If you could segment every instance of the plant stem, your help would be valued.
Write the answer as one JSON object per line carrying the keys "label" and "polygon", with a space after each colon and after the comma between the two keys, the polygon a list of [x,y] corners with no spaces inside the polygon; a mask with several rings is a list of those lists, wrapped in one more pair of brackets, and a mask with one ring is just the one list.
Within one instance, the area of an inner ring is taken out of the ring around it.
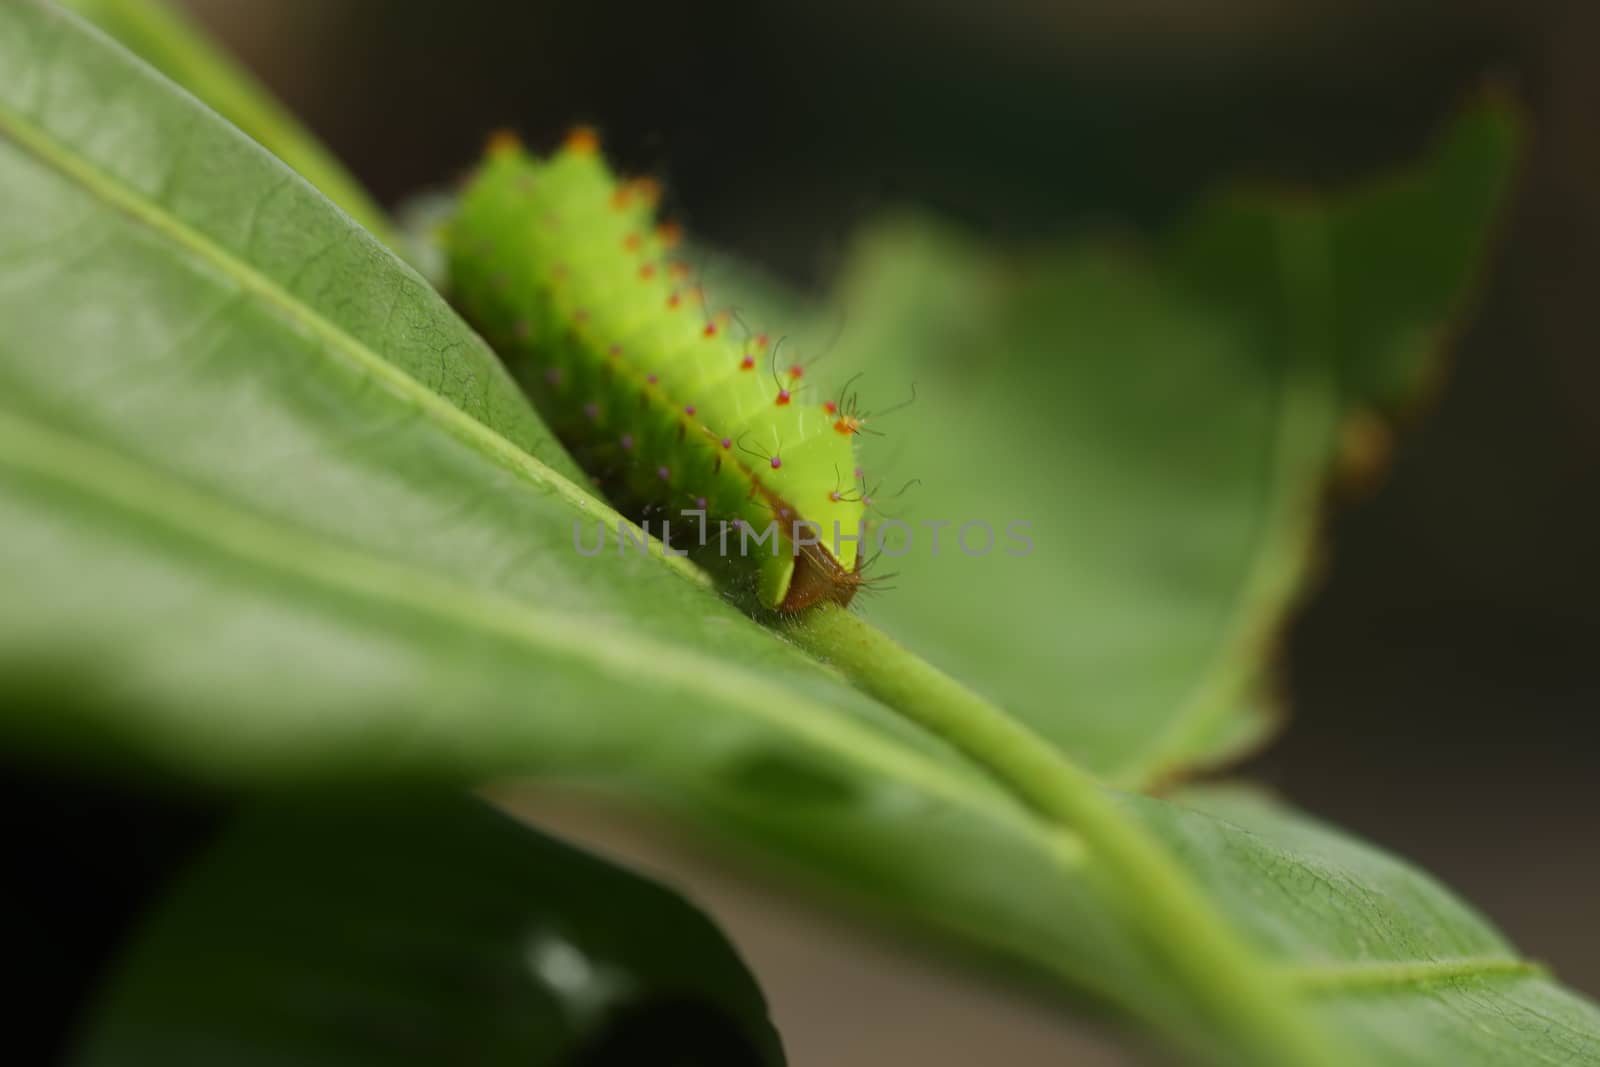
{"label": "plant stem", "polygon": [[813,611],[789,627],[790,638],[835,666],[865,691],[953,745],[989,771],[1040,816],[1077,834],[1090,854],[1087,868],[1104,881],[1110,905],[1120,909],[1151,948],[1172,967],[1209,1016],[1235,1036],[1252,1063],[1333,1067],[1345,1062],[1290,987],[1278,981],[1263,959],[1220,916],[1158,842],[1122,811],[1111,793],[1041,736],[852,614],[830,605]]}

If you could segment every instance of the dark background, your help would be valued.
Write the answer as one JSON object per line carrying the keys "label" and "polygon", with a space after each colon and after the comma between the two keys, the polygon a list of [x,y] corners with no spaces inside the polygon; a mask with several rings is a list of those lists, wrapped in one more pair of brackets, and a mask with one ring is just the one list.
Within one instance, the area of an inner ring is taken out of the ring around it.
{"label": "dark background", "polygon": [[1600,618],[1600,208],[1600,3],[1496,0],[993,0],[984,6],[909,2],[495,3],[484,0],[190,0],[189,6],[388,204],[465,170],[491,128],[507,125],[546,145],[576,119],[598,123],[623,166],[665,176],[674,213],[698,233],[806,284],[824,284],[856,222],[894,204],[928,205],[997,235],[1035,238],[1106,220],[1156,226],[1215,180],[1246,173],[1326,182],[1406,157],[1486,73],[1507,83],[1529,112],[1533,149],[1444,390],[1399,444],[1386,477],[1330,523],[1324,576],[1287,635],[1284,680],[1294,715],[1286,734],[1247,769],[1315,813],[1421,863],[1489,914],[1525,950],[1581,990],[1600,995],[1600,852],[1596,766]]}
{"label": "dark background", "polygon": [[701,234],[806,282],[824,282],[855,222],[895,203],[925,203],[999,234],[1035,237],[1107,218],[1156,225],[1213,181],[1243,173],[1328,181],[1407,156],[1486,73],[1507,82],[1529,111],[1533,151],[1445,389],[1399,446],[1386,478],[1332,521],[1325,576],[1289,633],[1285,675],[1294,717],[1284,737],[1249,769],[1313,811],[1422,863],[1483,908],[1524,948],[1581,989],[1600,994],[1600,850],[1595,763],[1600,673],[1600,299],[1600,4],[1502,0],[1056,0],[927,5],[907,0],[610,4],[344,0],[192,0],[190,5],[388,204],[470,167],[489,129],[507,124],[546,144],[577,118],[597,123],[623,165],[664,175],[676,213]]}

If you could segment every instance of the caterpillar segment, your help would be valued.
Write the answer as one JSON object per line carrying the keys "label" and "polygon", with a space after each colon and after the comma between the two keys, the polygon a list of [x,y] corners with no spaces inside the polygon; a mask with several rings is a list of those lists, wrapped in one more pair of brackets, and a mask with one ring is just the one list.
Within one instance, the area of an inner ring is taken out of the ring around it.
{"label": "caterpillar segment", "polygon": [[[621,509],[671,519],[676,548],[679,530],[698,529],[686,510],[705,511],[710,542],[736,572],[753,572],[758,600],[766,608],[791,614],[823,602],[847,605],[862,584],[860,539],[865,509],[859,494],[839,493],[839,472],[856,470],[853,435],[829,404],[809,398],[800,365],[776,366],[770,337],[749,334],[726,314],[711,313],[689,270],[672,255],[679,231],[656,220],[657,186],[647,179],[620,179],[608,169],[592,132],[581,128],[547,159],[529,154],[514,138],[496,134],[445,233],[452,296],[467,316],[505,357],[552,428]],[[722,522],[730,527],[725,542],[715,533]]]}

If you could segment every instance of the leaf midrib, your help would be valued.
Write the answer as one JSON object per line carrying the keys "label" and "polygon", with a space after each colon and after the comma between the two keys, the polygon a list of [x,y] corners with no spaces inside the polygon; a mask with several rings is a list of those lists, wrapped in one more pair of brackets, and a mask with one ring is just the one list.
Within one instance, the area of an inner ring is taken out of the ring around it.
{"label": "leaf midrib", "polygon": [[1421,992],[1443,983],[1492,978],[1547,978],[1547,969],[1537,962],[1510,956],[1475,956],[1431,961],[1383,961],[1359,963],[1286,964],[1276,968],[1277,973],[1298,991],[1311,997],[1364,991]]}

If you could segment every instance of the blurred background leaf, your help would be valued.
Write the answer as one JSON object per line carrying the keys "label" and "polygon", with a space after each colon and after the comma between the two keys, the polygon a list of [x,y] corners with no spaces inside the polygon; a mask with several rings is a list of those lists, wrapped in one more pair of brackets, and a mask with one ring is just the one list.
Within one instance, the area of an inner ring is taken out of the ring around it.
{"label": "blurred background leaf", "polygon": [[400,796],[323,795],[259,802],[237,817],[221,839],[180,877],[149,918],[137,927],[85,1019],[81,1045],[69,1062],[88,1067],[146,1064],[449,1064],[614,1067],[639,1064],[772,1067],[785,1061],[754,979],[709,921],[678,897],[513,821],[479,800],[423,794]]}
{"label": "blurred background leaf", "polygon": [[[1051,737],[1078,760],[1115,781],[1139,788],[1258,745],[1273,721],[1265,678],[1287,612],[1303,585],[1343,436],[1356,449],[1385,433],[1374,412],[1413,397],[1454,324],[1504,201],[1518,136],[1507,109],[1492,105],[1470,108],[1445,131],[1425,160],[1344,193],[1288,195],[1242,190],[1214,196],[1161,244],[1093,239],[1008,252],[991,250],[950,227],[906,220],[866,235],[847,271],[835,317],[849,323],[828,361],[866,371],[864,407],[885,408],[916,388],[912,409],[873,424],[864,462],[880,513],[911,523],[912,544],[878,566],[897,573],[893,592],[869,601],[868,616]],[[1034,551],[1020,556],[1006,528],[1024,522]],[[926,521],[943,522],[938,556]]]}

